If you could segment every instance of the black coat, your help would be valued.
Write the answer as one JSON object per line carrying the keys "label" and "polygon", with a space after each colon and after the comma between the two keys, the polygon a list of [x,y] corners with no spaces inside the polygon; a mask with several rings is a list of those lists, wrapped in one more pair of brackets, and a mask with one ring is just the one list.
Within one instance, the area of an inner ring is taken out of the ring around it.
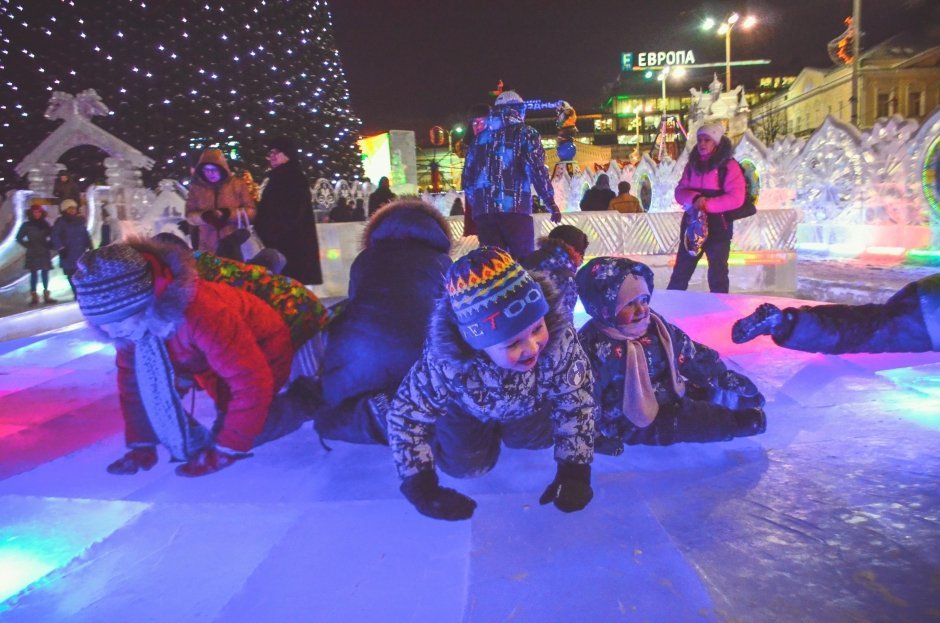
{"label": "black coat", "polygon": [[44,219],[30,219],[21,225],[16,238],[17,242],[26,248],[25,267],[28,270],[48,270],[52,268],[51,258],[52,252],[51,236],[53,227]]}
{"label": "black coat", "polygon": [[420,355],[428,327],[428,321],[436,299],[444,293],[444,276],[451,263],[449,256],[451,241],[447,222],[429,206],[417,201],[408,201],[395,204],[370,221],[364,235],[364,248],[354,261],[350,273],[349,298],[339,317],[329,325],[321,375],[324,399],[334,406],[355,396],[383,391],[394,394],[405,375]]}
{"label": "black coat", "polygon": [[379,188],[370,194],[368,201],[368,215],[371,216],[381,207],[395,199],[396,195],[388,188]]}
{"label": "black coat", "polygon": [[285,256],[287,263],[282,273],[305,284],[321,284],[322,280],[316,224],[313,212],[310,185],[299,165],[293,159],[269,171],[267,182],[258,205],[254,226],[266,247],[275,248]]}
{"label": "black coat", "polygon": [[595,186],[587,190],[581,200],[580,205],[582,211],[604,211],[608,210],[610,200],[614,199],[616,195],[608,188],[602,188]]}

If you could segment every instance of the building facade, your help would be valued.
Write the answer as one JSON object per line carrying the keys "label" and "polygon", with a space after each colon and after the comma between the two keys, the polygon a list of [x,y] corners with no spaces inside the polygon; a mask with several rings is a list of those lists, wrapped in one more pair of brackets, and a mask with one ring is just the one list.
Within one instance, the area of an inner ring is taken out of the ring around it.
{"label": "building facade", "polygon": [[[862,54],[857,77],[858,100],[857,125],[860,129],[871,128],[876,119],[897,115],[921,121],[940,104],[940,36],[923,34],[915,35],[905,33],[896,36]],[[785,92],[751,108],[751,128],[755,135],[767,144],[784,135],[807,136],[820,126],[828,115],[847,123],[852,121],[852,93],[853,65],[844,65],[830,69],[805,68]]]}

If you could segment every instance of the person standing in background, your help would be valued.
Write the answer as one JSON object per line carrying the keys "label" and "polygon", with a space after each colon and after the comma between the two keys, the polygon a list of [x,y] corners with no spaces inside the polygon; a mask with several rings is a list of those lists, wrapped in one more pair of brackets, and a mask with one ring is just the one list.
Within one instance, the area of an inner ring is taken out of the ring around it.
{"label": "person standing in background", "polygon": [[[722,213],[737,209],[745,200],[746,186],[742,168],[733,159],[733,145],[724,132],[724,128],[720,122],[705,123],[697,132],[697,143],[691,152],[683,173],[675,190],[675,199],[685,211],[680,224],[680,244],[676,257],[676,262],[667,289],[674,290],[686,290],[702,254],[708,258],[708,285],[711,293],[728,293],[730,286],[728,262],[733,231],[733,222],[723,217]],[[707,226],[701,248],[690,251],[685,243],[693,212],[699,212]]]}
{"label": "person standing in background", "polygon": [[46,220],[46,212],[41,204],[32,204],[28,211],[28,220],[21,225],[16,237],[17,242],[26,249],[25,262],[25,267],[30,273],[30,283],[31,291],[30,306],[35,306],[40,302],[37,290],[40,275],[44,291],[44,303],[57,303],[52,297],[48,288],[49,271],[52,267],[51,261],[52,247],[51,239],[52,233],[52,228]]}
{"label": "person standing in background", "polygon": [[618,184],[618,196],[610,200],[608,205],[608,209],[622,213],[642,213],[643,211],[638,198],[630,194],[631,186],[629,182],[623,181]]}
{"label": "person standing in background", "polygon": [[480,244],[501,247],[519,261],[534,251],[534,223],[532,217],[531,189],[533,185],[551,213],[552,222],[560,222],[561,216],[544,162],[545,156],[538,131],[524,123],[525,101],[514,91],[504,91],[499,95],[482,131],[467,152],[462,178],[462,183],[477,229]]}
{"label": "person standing in background", "polygon": [[316,223],[312,206],[312,198],[309,181],[296,160],[297,148],[291,139],[281,136],[270,141],[267,158],[271,167],[258,207],[255,228],[265,245],[277,249],[286,257],[287,263],[282,274],[295,279],[306,285],[322,283],[322,279]]}
{"label": "person standing in background", "polygon": [[394,200],[397,196],[390,190],[390,183],[388,177],[382,176],[379,181],[378,187],[374,192],[369,195],[368,208],[368,216],[372,216],[378,209]]}
{"label": "person standing in background", "polygon": [[73,297],[75,296],[75,288],[72,282],[72,276],[77,268],[77,261],[84,252],[93,248],[93,243],[88,233],[86,219],[79,212],[79,208],[75,201],[70,198],[62,202],[60,209],[62,213],[56,220],[52,228],[51,240],[53,248],[58,250],[60,265],[72,289]]}
{"label": "person standing in background", "polygon": [[243,209],[250,221],[255,217],[255,202],[252,198],[248,188],[241,178],[233,175],[221,150],[210,147],[203,152],[195,168],[185,205],[186,217],[191,227],[196,227],[199,231],[197,249],[216,253],[219,241],[235,231],[238,211]]}
{"label": "person standing in background", "polygon": [[584,194],[580,202],[580,207],[582,211],[607,211],[610,201],[614,199],[615,195],[610,188],[608,175],[602,173],[597,176],[594,186],[588,189]]}

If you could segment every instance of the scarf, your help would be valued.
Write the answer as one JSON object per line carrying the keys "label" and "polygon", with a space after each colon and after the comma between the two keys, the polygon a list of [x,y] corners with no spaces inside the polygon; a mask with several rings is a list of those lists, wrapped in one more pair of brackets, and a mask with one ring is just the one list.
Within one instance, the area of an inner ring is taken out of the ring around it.
{"label": "scarf", "polygon": [[[605,325],[592,318],[591,323],[606,336],[626,344],[625,368],[622,407],[624,415],[635,425],[640,428],[645,428],[653,422],[658,414],[659,406],[649,373],[645,352],[637,338],[630,338],[616,328]],[[672,340],[663,320],[657,314],[650,314],[651,323],[655,329],[656,335],[665,349],[674,391],[681,397],[685,395],[685,384],[678,372],[674,357]]]}
{"label": "scarf", "polygon": [[143,338],[135,342],[135,372],[139,393],[151,426],[157,438],[169,451],[174,460],[183,461],[193,455],[200,445],[196,434],[201,425],[190,430],[189,418],[183,407],[176,387],[173,369],[163,340],[148,330]]}

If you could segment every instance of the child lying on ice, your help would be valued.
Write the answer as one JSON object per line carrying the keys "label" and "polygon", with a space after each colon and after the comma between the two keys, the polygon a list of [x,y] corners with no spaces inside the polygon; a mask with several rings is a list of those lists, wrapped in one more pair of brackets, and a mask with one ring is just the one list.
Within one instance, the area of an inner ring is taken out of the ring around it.
{"label": "child lying on ice", "polygon": [[601,257],[593,259],[579,270],[576,279],[579,295],[590,319],[578,333],[582,347],[588,355],[595,380],[594,395],[598,405],[596,450],[606,454],[621,454],[624,444],[667,445],[678,442],[709,442],[759,434],[765,431],[764,398],[749,379],[726,368],[715,351],[690,339],[685,333],[650,309],[654,275],[647,265],[624,258]]}

